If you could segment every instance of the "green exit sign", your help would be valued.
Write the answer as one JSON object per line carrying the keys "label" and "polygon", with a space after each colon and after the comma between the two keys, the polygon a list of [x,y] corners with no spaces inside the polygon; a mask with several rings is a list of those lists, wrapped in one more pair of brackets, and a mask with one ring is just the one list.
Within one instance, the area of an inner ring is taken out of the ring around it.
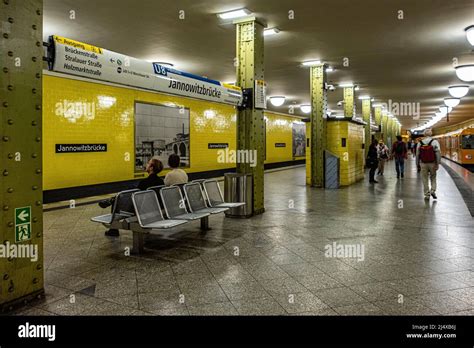
{"label": "green exit sign", "polygon": [[27,207],[15,208],[15,237],[16,243],[31,240],[31,206]]}

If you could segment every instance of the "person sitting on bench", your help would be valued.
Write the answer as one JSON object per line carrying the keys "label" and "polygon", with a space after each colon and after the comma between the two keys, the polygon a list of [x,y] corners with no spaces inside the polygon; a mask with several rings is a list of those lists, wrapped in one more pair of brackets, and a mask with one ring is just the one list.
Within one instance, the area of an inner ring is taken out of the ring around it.
{"label": "person sitting on bench", "polygon": [[180,162],[180,158],[179,156],[175,154],[171,154],[169,157],[168,162],[169,167],[172,169],[165,177],[164,182],[166,186],[169,186],[177,184],[186,184],[188,181],[188,177],[185,171],[179,168]]}
{"label": "person sitting on bench", "polygon": [[[153,158],[148,161],[146,168],[146,172],[150,175],[144,179],[139,182],[136,188],[140,190],[146,190],[150,187],[164,185],[164,180],[157,175],[163,170],[163,164],[159,159]],[[106,208],[113,205],[115,200],[115,196],[109,199],[103,200],[98,203],[101,208]],[[105,232],[105,236],[119,236],[119,231],[116,229],[110,229]]]}

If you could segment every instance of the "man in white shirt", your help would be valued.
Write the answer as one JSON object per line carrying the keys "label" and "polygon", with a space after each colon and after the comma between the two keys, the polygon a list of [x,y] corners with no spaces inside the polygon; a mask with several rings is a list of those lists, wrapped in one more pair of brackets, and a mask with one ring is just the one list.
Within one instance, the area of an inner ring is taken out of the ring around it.
{"label": "man in white shirt", "polygon": [[171,154],[169,157],[168,162],[169,167],[172,169],[165,177],[164,182],[166,186],[170,186],[176,184],[184,184],[188,182],[188,177],[185,171],[179,168],[180,161],[180,157],[179,156],[175,154]]}
{"label": "man in white shirt", "polygon": [[[437,199],[436,191],[437,187],[436,176],[437,171],[441,162],[440,144],[437,140],[432,138],[432,130],[427,128],[424,132],[425,137],[418,144],[416,151],[416,162],[421,168],[422,182],[423,180],[424,195],[426,200],[430,200],[430,194],[435,199]],[[429,187],[431,182],[431,188]]]}

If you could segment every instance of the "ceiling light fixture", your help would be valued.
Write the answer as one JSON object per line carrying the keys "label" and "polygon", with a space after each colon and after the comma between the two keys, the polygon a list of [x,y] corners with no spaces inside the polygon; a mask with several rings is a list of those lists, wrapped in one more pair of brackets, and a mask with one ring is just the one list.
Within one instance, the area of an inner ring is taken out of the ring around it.
{"label": "ceiling light fixture", "polygon": [[276,28],[269,28],[264,30],[264,36],[270,36],[278,34],[280,31],[280,29]]}
{"label": "ceiling light fixture", "polygon": [[326,69],[326,72],[332,72],[335,70],[331,67],[329,65]]}
{"label": "ceiling light fixture", "polygon": [[455,71],[458,78],[463,81],[468,82],[474,81],[474,64],[465,64],[463,65],[459,65],[455,67]]}
{"label": "ceiling light fixture", "polygon": [[252,12],[245,8],[241,8],[243,9],[239,9],[225,12],[216,14],[218,17],[225,20],[228,19],[233,19],[247,16],[251,14]]}
{"label": "ceiling light fixture", "polygon": [[452,108],[456,107],[460,103],[460,99],[458,98],[445,98],[444,101],[445,105]]}
{"label": "ceiling light fixture", "polygon": [[363,100],[368,100],[372,98],[369,96],[359,96],[358,99]]}
{"label": "ceiling light fixture", "polygon": [[286,98],[284,97],[286,96],[273,96],[269,98],[272,105],[278,107],[284,104]]}
{"label": "ceiling light fixture", "polygon": [[358,86],[359,85],[355,86],[354,90],[357,91],[359,91],[360,87]]}
{"label": "ceiling light fixture", "polygon": [[469,86],[467,85],[454,85],[448,87],[448,91],[451,96],[455,98],[461,98],[465,96],[466,96],[469,90]]}
{"label": "ceiling light fixture", "polygon": [[311,105],[309,104],[304,104],[300,105],[300,110],[304,113],[306,114],[311,112]]}
{"label": "ceiling light fixture", "polygon": [[452,111],[452,107],[446,106],[442,106],[440,107],[439,108],[440,112],[444,115],[445,115],[451,112]]}
{"label": "ceiling light fixture", "polygon": [[306,61],[302,62],[302,65],[305,66],[313,66],[320,65],[323,63],[319,60],[308,60],[310,61]]}
{"label": "ceiling light fixture", "polygon": [[466,37],[469,43],[473,46],[474,46],[474,25],[471,25],[465,28]]}
{"label": "ceiling light fixture", "polygon": [[347,82],[349,83],[341,83],[337,86],[340,87],[344,88],[349,87],[354,87],[353,83],[351,82]]}

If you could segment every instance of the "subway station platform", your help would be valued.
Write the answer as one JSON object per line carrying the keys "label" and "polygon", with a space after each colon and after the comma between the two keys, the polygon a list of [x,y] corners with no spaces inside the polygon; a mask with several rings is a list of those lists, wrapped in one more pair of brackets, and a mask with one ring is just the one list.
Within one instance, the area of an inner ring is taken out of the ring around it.
{"label": "subway station platform", "polygon": [[[413,158],[408,160],[405,178],[396,180],[393,161],[387,164],[385,173],[374,186],[366,180],[339,190],[313,189],[305,185],[305,167],[300,167],[265,174],[265,213],[250,219],[229,219],[221,214],[210,219],[211,230],[202,234],[197,221],[167,233],[149,235],[145,242],[146,254],[139,256],[126,256],[124,250],[133,245],[130,231],[122,231],[118,238],[104,236],[105,228],[90,221],[91,217],[104,212],[96,204],[78,205],[73,209],[52,210],[44,213],[44,231],[45,298],[15,313],[25,315],[440,315],[474,315],[473,244],[474,222],[454,182],[442,166],[438,173],[438,200],[423,201],[421,177],[416,172]],[[358,257],[326,257],[326,246],[341,245],[360,245],[364,251]]]}

